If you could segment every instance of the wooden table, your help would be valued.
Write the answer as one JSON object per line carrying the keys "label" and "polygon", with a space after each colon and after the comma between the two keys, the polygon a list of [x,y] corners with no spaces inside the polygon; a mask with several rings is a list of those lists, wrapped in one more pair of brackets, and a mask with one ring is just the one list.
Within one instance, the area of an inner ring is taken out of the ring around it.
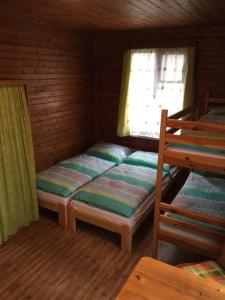
{"label": "wooden table", "polygon": [[225,300],[225,286],[219,284],[213,281],[204,279],[188,272],[153,259],[151,258],[145,257],[140,260],[127,281],[118,295],[117,300],[145,300],[149,299],[160,300],[189,300],[194,299],[209,300]]}

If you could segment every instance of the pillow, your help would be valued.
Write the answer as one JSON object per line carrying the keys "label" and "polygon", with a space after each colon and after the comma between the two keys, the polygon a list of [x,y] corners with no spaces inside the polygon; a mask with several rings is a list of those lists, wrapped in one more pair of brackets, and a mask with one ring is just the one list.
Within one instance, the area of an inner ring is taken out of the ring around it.
{"label": "pillow", "polygon": [[214,109],[210,110],[208,114],[211,115],[225,115],[225,107],[219,107],[215,108],[212,108]]}
{"label": "pillow", "polygon": [[93,146],[86,151],[86,154],[104,159],[110,161],[114,162],[117,164],[121,163],[126,157],[132,153],[132,150],[129,148],[122,146],[114,144],[101,142],[99,142]]}
{"label": "pillow", "polygon": [[[133,153],[124,160],[124,163],[134,165],[144,166],[147,167],[157,169],[158,163],[158,154],[153,152],[137,151]],[[163,169],[166,172],[170,172],[170,165],[166,164],[164,164]]]}

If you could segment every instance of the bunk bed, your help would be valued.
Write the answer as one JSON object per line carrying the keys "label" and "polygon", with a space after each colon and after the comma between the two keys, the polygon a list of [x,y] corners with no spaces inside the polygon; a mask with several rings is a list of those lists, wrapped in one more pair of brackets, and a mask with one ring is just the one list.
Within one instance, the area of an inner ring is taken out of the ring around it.
{"label": "bunk bed", "polygon": [[87,150],[84,154],[78,155],[67,160],[62,161],[56,165],[48,169],[41,172],[37,175],[37,190],[39,206],[53,211],[57,213],[60,227],[67,228],[67,206],[72,195],[76,192],[83,186],[96,178],[103,173],[107,171],[114,166],[120,163],[133,151],[129,148],[109,143],[100,142]]}
{"label": "bunk bed", "polygon": [[[185,119],[177,120],[173,118],[168,118],[166,109],[162,111],[159,150],[159,157],[157,175],[157,188],[154,212],[153,241],[152,256],[157,258],[157,252],[158,240],[162,240],[214,258],[221,252],[225,239],[225,130],[225,119],[224,115],[225,99],[212,98],[208,97],[204,110],[205,114],[198,121],[183,120]],[[161,202],[162,196],[162,172],[164,163],[196,170],[191,172],[184,186],[171,204]],[[202,183],[207,190],[221,190],[217,200],[213,193],[200,193],[200,187]],[[208,204],[204,194],[210,195],[213,207],[207,207]],[[211,106],[216,106],[216,104],[223,105],[223,108],[214,108],[210,110]],[[220,110],[221,112],[221,117],[218,122],[218,116]]]}

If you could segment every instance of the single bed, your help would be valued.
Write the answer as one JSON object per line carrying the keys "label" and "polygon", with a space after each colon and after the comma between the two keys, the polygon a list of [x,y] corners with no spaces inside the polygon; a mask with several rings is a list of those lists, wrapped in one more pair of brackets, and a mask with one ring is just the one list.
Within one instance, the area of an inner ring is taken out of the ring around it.
{"label": "single bed", "polygon": [[[71,197],[72,199],[68,206],[69,221],[68,225],[71,230],[76,231],[76,220],[79,219],[117,233],[121,234],[121,246],[123,250],[131,253],[132,249],[132,236],[142,222],[153,208],[155,197],[155,186],[157,171],[157,153],[138,151],[130,155],[122,164],[114,167],[81,189]],[[170,187],[176,175],[178,170],[165,165],[164,167],[163,194]]]}
{"label": "single bed", "polygon": [[49,209],[58,213],[59,225],[63,228],[67,228],[67,206],[70,200],[70,197],[83,186],[91,181],[114,166],[122,162],[132,151],[132,150],[126,147],[108,143],[100,142],[87,150],[85,154],[78,155],[70,159],[62,161],[55,166],[41,172],[37,176],[37,189],[39,204],[39,206]]}

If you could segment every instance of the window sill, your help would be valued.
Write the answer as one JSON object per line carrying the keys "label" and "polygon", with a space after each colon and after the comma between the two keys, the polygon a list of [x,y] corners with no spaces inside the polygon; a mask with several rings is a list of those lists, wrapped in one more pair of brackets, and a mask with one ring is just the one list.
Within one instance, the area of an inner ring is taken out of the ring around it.
{"label": "window sill", "polygon": [[147,136],[135,135],[131,135],[128,137],[132,137],[142,139],[153,140],[158,141],[159,139],[159,138]]}
{"label": "window sill", "polygon": [[129,136],[120,137],[122,136],[118,137],[123,139],[124,138],[130,138],[141,139],[144,140],[142,139],[149,140],[159,141],[159,138],[151,137],[147,136],[135,135],[127,135]]}

